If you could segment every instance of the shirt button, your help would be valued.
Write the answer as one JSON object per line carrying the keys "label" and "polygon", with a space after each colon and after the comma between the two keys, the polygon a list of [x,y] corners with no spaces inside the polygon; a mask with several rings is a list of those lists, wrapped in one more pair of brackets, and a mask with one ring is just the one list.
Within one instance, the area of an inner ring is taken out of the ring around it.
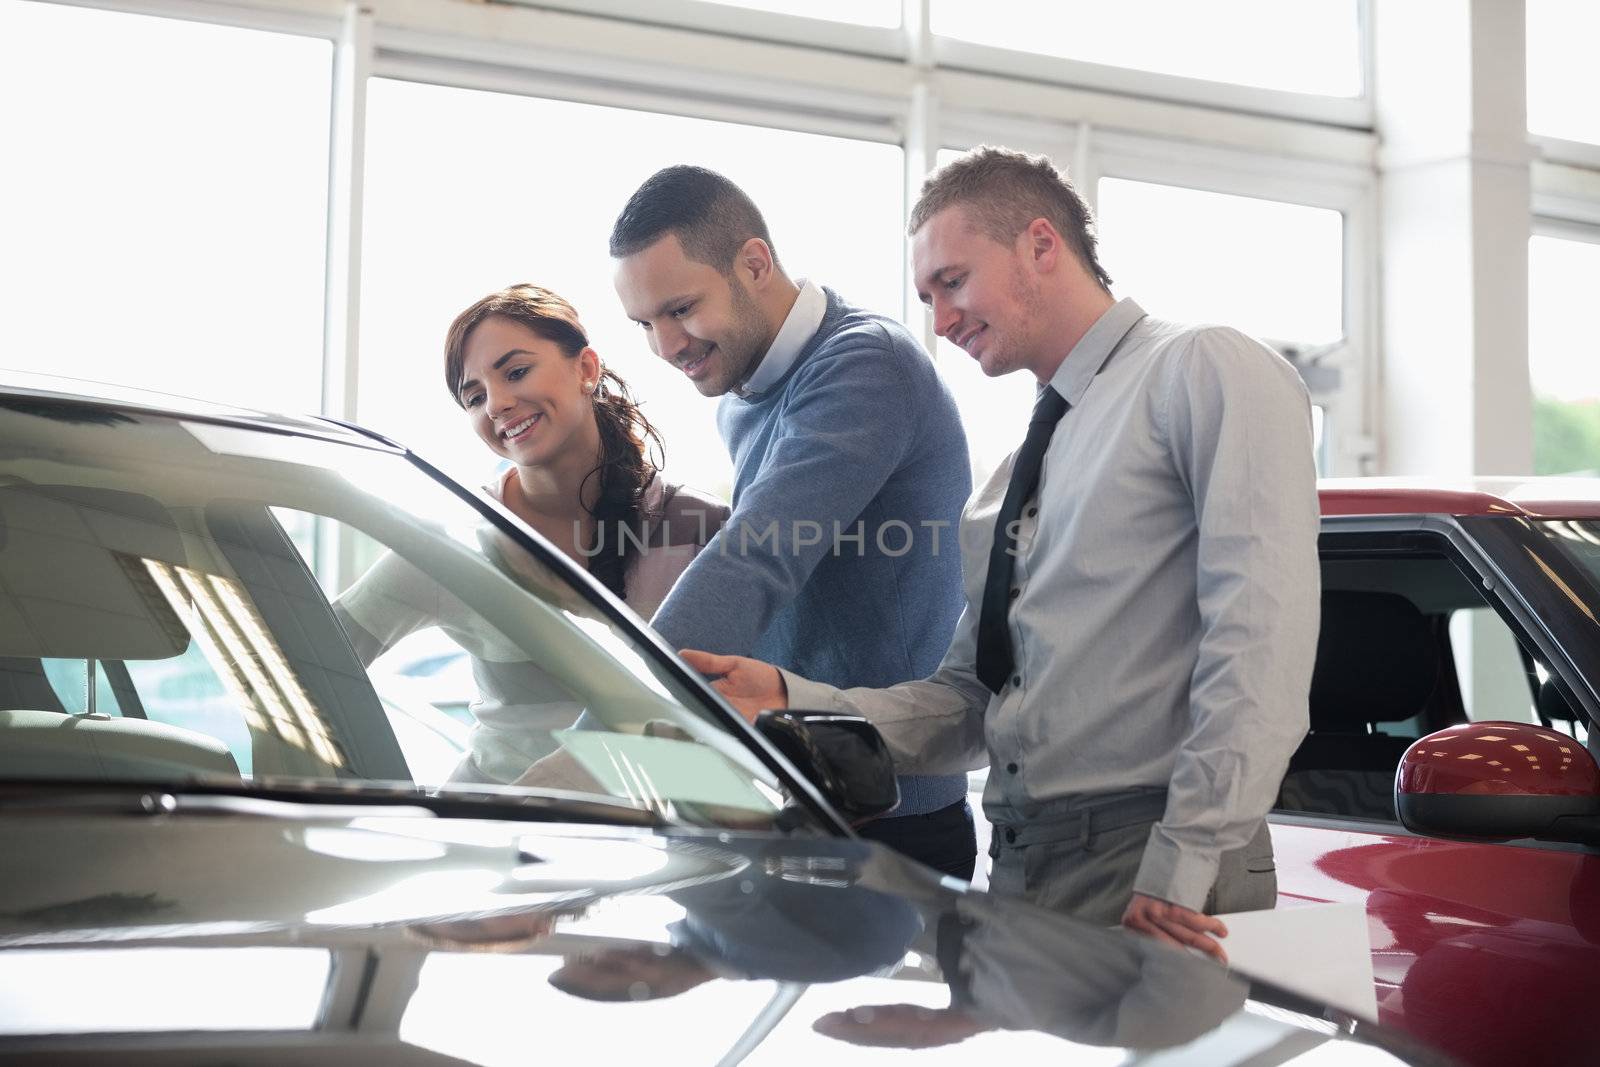
{"label": "shirt button", "polygon": [[1019,675],[1014,675],[1010,683],[1014,686],[1020,686],[1022,683],[1022,678],[1019,673]]}
{"label": "shirt button", "polygon": [[1031,506],[1026,510],[1027,517],[1032,518],[1037,516],[1038,512],[1038,508],[1035,506]]}
{"label": "shirt button", "polygon": [[1013,587],[1010,591],[1009,595],[1012,600],[1017,599],[1020,595],[1020,588]]}
{"label": "shirt button", "polygon": [[1005,838],[1008,843],[1014,843],[1016,839],[1016,831],[1012,828],[1007,828],[1005,831]]}
{"label": "shirt button", "polygon": [[1007,764],[1006,769],[1009,774],[1016,774],[1019,768],[1017,763],[1012,762]]}

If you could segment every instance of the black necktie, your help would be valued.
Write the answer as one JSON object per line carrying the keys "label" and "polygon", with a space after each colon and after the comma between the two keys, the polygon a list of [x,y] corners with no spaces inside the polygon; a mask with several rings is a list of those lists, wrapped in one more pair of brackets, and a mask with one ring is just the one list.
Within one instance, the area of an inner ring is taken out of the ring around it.
{"label": "black necktie", "polygon": [[976,670],[979,678],[993,693],[1000,693],[1014,665],[1008,622],[1016,540],[1010,533],[1023,510],[1024,505],[1038,487],[1044,456],[1056,425],[1070,405],[1054,388],[1046,387],[1037,400],[1024,442],[1017,455],[1004,500],[996,520],[994,538],[989,558],[977,638]]}

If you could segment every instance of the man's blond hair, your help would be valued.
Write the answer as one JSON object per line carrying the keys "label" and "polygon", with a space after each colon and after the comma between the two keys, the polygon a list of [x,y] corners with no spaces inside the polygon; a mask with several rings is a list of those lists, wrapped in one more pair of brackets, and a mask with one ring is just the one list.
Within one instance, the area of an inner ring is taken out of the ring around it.
{"label": "man's blond hair", "polygon": [[927,177],[909,219],[908,233],[913,236],[935,215],[950,207],[960,205],[985,236],[1010,246],[1035,218],[1047,219],[1068,243],[1079,262],[1109,292],[1112,281],[1097,259],[1095,226],[1089,208],[1063,172],[1058,171],[1047,157],[987,145],[971,150]]}

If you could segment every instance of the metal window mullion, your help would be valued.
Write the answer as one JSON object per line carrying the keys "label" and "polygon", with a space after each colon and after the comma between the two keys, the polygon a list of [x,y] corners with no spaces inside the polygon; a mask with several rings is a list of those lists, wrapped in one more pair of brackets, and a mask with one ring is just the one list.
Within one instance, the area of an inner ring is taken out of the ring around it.
{"label": "metal window mullion", "polygon": [[1344,316],[1345,348],[1339,363],[1344,373],[1338,391],[1325,407],[1324,446],[1330,476],[1374,474],[1380,450],[1381,415],[1378,402],[1381,291],[1378,260],[1380,246],[1378,192],[1375,183],[1362,192],[1357,201],[1344,210]]}
{"label": "metal window mullion", "polygon": [[[373,16],[371,10],[358,0],[348,0],[335,52],[330,133],[330,161],[325,289],[325,319],[321,411],[325,416],[353,422],[358,416],[360,297],[367,84],[373,61]],[[354,544],[332,523],[319,517],[314,524],[314,562],[317,575],[326,587],[343,589],[355,575]]]}
{"label": "metal window mullion", "polygon": [[[926,176],[936,167],[942,142],[942,121],[938,97],[930,76],[932,61],[932,41],[930,23],[932,0],[902,0],[902,22],[907,56],[914,73],[905,111],[903,155],[904,181],[903,219],[908,222]],[[919,300],[911,265],[910,240],[908,236],[902,240],[902,261],[904,301],[903,320],[918,333],[926,349],[938,359],[932,316]]]}

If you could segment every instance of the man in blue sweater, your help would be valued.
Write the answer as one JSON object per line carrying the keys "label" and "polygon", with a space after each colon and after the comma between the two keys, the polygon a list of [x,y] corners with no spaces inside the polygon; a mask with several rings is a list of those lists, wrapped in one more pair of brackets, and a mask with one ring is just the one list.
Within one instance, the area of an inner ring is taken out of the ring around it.
{"label": "man in blue sweater", "polygon": [[[883,687],[929,675],[939,664],[962,608],[960,549],[954,531],[971,486],[966,442],[955,405],[924,349],[898,321],[854,307],[812,281],[792,281],[781,267],[759,209],[732,181],[704,168],[674,165],[655,174],[632,194],[609,238],[617,291],[627,314],[643,328],[652,351],[681,369],[705,396],[721,396],[717,424],[736,466],[732,514],[664,600],[652,624],[674,647],[753,656],[834,685]],[[860,831],[942,871],[970,879],[976,854],[964,775],[901,777],[901,807]]]}

